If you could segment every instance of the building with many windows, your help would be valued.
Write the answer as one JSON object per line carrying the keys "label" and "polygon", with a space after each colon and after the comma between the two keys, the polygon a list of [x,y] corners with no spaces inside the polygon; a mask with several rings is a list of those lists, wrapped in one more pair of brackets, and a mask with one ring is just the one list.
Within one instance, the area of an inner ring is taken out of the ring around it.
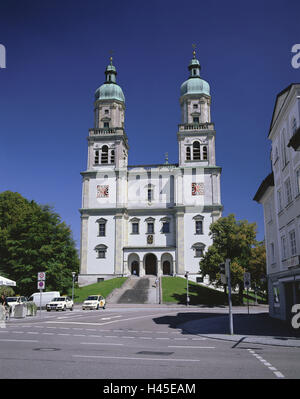
{"label": "building with many windows", "polygon": [[292,84],[277,95],[268,137],[272,141],[271,158],[272,171],[261,184],[254,198],[258,202],[262,204],[264,209],[265,243],[266,247],[269,300],[269,311],[271,316],[285,320],[290,320],[292,305],[300,302],[300,178],[300,84]]}
{"label": "building with many windows", "polygon": [[188,270],[192,279],[198,282],[201,277],[199,262],[203,253],[210,244],[209,229],[210,224],[221,216],[222,211],[220,187],[221,168],[216,166],[215,149],[215,131],[210,112],[211,100],[209,84],[200,77],[200,64],[194,52],[188,67],[190,77],[181,85],[180,92],[181,122],[178,127],[177,135],[179,155],[179,162],[175,164],[168,163],[148,165],[128,165],[128,138],[125,132],[125,99],[122,89],[116,82],[117,71],[111,60],[105,71],[106,80],[95,92],[94,113],[94,127],[89,129],[87,170],[82,173],[83,183],[81,217],[81,267],[78,281],[81,286],[117,276],[138,275],[173,275],[184,276]]}

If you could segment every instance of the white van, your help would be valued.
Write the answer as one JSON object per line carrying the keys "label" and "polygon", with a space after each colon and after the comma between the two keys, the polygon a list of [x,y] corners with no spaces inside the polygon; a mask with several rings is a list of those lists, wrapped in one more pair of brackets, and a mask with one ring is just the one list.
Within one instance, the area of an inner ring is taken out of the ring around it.
{"label": "white van", "polygon": [[40,294],[40,292],[36,293],[33,293],[28,299],[28,301],[33,301],[37,307],[40,307],[40,296],[41,294],[41,303],[42,309],[44,306],[45,308],[47,303],[51,302],[51,300],[55,297],[60,297],[60,292],[56,291],[51,291],[53,292],[43,292]]}

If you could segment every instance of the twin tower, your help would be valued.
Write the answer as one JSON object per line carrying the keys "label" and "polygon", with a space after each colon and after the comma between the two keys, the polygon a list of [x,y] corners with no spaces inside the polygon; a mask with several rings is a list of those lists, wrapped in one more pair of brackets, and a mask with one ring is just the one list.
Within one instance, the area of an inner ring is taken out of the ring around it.
{"label": "twin tower", "polygon": [[211,99],[209,84],[199,76],[201,67],[194,50],[193,57],[188,66],[189,77],[180,87],[181,123],[178,127],[177,137],[179,152],[179,162],[175,164],[134,165],[128,166],[128,138],[125,131],[125,97],[121,88],[117,83],[117,71],[111,60],[105,71],[105,82],[95,91],[94,114],[94,128],[89,129],[87,170],[81,173],[83,180],[81,219],[81,267],[78,281],[81,286],[115,277],[132,275],[183,276],[188,271],[191,279],[200,282],[209,282],[201,272],[199,263],[206,249],[212,243],[209,234],[209,226],[222,215],[222,208],[220,190],[220,180],[221,168],[215,165],[215,131],[210,112]]}

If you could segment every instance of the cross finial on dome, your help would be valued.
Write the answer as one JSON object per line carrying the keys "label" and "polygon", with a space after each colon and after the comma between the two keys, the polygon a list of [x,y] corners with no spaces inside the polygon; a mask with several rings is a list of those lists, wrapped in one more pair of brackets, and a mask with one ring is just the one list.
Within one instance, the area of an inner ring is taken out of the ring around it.
{"label": "cross finial on dome", "polygon": [[196,49],[196,44],[192,44],[193,50],[193,58],[196,58],[196,54],[195,47]]}
{"label": "cross finial on dome", "polygon": [[110,50],[110,59],[109,57],[110,61],[110,65],[112,65],[113,56],[112,58],[113,54],[113,50]]}

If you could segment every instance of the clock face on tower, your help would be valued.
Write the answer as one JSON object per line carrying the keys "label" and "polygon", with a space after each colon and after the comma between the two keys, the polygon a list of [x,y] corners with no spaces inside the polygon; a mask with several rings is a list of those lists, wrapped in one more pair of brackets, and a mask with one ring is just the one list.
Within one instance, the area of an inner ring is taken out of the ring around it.
{"label": "clock face on tower", "polygon": [[97,198],[108,198],[109,196],[109,186],[107,185],[97,185]]}

